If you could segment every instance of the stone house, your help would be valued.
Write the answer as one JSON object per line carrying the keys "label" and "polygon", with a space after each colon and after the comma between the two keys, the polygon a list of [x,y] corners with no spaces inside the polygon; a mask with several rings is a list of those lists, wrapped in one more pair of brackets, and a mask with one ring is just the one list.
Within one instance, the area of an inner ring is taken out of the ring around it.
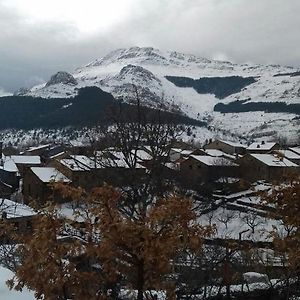
{"label": "stone house", "polygon": [[234,161],[241,155],[236,154],[234,155],[226,153],[220,150],[214,149],[206,149],[205,151],[205,155],[208,155],[214,157],[221,157]]}
{"label": "stone house", "polygon": [[189,158],[183,161],[180,166],[180,171],[182,179],[189,185],[193,186],[200,183],[205,182],[213,181],[219,178],[226,177],[239,177],[240,173],[239,166],[231,161],[225,158],[207,156],[199,155],[191,155]]}
{"label": "stone house", "polygon": [[209,143],[204,146],[204,149],[214,149],[219,150],[228,154],[235,155],[233,154],[238,154],[242,155],[246,153],[246,146],[243,145],[237,142],[226,141],[217,139],[218,140],[213,141]]}
{"label": "stone house", "polygon": [[27,171],[23,180],[23,195],[25,204],[29,204],[33,200],[37,201],[38,203],[43,204],[51,200],[57,202],[64,202],[67,201],[60,196],[61,195],[56,194],[51,185],[53,183],[61,182],[69,185],[72,181],[56,169],[52,167],[30,167],[28,173]]}
{"label": "stone house", "polygon": [[77,187],[81,187],[87,189],[100,185],[101,181],[99,180],[98,171],[101,167],[97,162],[97,159],[92,159],[84,155],[71,155],[69,158],[57,159],[52,160],[48,165],[54,167],[58,170],[72,181],[72,185]]}
{"label": "stone house", "polygon": [[282,181],[292,175],[299,174],[300,167],[298,165],[283,157],[269,154],[252,153],[254,154],[248,154],[243,157],[239,159],[239,161],[241,168],[241,173],[242,177],[250,181],[254,181],[262,179],[269,181],[274,181],[278,180]]}
{"label": "stone house", "polygon": [[[32,223],[36,215],[36,213],[28,206],[24,204],[14,202],[10,200],[2,198],[0,201],[0,223],[4,221],[12,225],[16,233],[19,235],[30,233],[32,229]],[[8,243],[12,242],[5,234],[0,237],[0,243]]]}
{"label": "stone house", "polygon": [[1,168],[0,169],[0,197],[7,198],[9,198],[11,194],[15,192],[19,186],[19,178],[16,173],[17,172],[9,172],[11,171],[4,169],[3,167]]}
{"label": "stone house", "polygon": [[27,172],[30,167],[41,166],[41,160],[40,156],[22,155],[11,155],[13,156],[5,157],[4,164],[4,168],[14,172],[16,172],[22,177],[24,177],[26,172]]}
{"label": "stone house", "polygon": [[129,167],[122,157],[120,152],[112,152],[111,154],[113,158],[105,156],[106,157],[101,156],[93,158],[81,155],[71,155],[70,158],[52,161],[49,165],[53,166],[66,176],[71,179],[74,186],[80,186],[86,189],[90,189],[94,187],[101,186],[104,182],[113,185],[117,186],[131,183],[145,173],[145,167],[138,163],[136,164],[136,168]]}
{"label": "stone house", "polygon": [[268,142],[263,141],[259,142],[255,142],[251,144],[247,147],[247,152],[250,153],[258,153],[263,154],[270,153],[275,150],[279,150],[280,149],[280,145],[278,143],[274,142]]}

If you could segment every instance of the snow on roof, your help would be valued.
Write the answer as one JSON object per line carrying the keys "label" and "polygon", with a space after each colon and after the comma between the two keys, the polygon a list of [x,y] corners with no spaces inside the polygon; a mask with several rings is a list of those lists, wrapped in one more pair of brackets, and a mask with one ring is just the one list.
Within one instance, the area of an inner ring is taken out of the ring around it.
{"label": "snow on roof", "polygon": [[220,157],[225,155],[225,153],[223,151],[215,149],[207,149],[203,151],[205,151],[205,153],[206,153],[210,156],[216,157]]}
{"label": "snow on roof", "polygon": [[1,215],[4,211],[7,215],[6,218],[14,218],[21,217],[32,216],[36,214],[29,206],[19,203],[6,199],[0,199],[0,211]]}
{"label": "snow on roof", "polygon": [[86,156],[82,155],[71,155],[71,158],[61,159],[60,162],[62,164],[68,168],[73,171],[88,171],[92,169],[99,168],[101,167],[98,162]]}
{"label": "snow on roof", "polygon": [[277,144],[274,142],[255,142],[248,146],[247,150],[262,150],[269,151]]}
{"label": "snow on roof", "polygon": [[[71,155],[72,158],[59,160],[63,165],[74,171],[89,171],[93,169],[114,168],[129,168],[129,165],[125,162],[124,156],[122,152],[116,152],[107,152],[113,155],[113,156],[118,158],[111,158],[103,157],[103,152],[97,152],[98,157],[97,157],[95,162],[95,160],[86,156],[80,155]],[[146,168],[138,163],[137,163],[135,168]],[[148,155],[145,151],[141,150]]]}
{"label": "snow on roof", "polygon": [[120,160],[124,159],[124,155],[122,151],[118,151],[113,148],[109,148],[107,149],[106,149],[102,151],[98,151],[96,155],[101,159],[101,158],[106,157],[108,156],[106,155],[108,155],[115,159],[120,159]]}
{"label": "snow on roof", "polygon": [[142,146],[146,149],[146,150],[151,151],[151,146],[147,145]]}
{"label": "snow on roof", "polygon": [[124,159],[118,159],[104,158],[98,163],[100,164],[102,168],[115,168],[113,167],[120,168],[130,168]]}
{"label": "snow on roof", "polygon": [[70,145],[74,147],[83,147],[86,145],[81,141],[73,140],[69,142]]}
{"label": "snow on roof", "polygon": [[189,150],[177,148],[171,148],[171,154],[172,152],[175,153],[173,152],[180,154],[184,156],[188,156],[192,154],[195,150]]}
{"label": "snow on roof", "polygon": [[288,149],[290,149],[290,150],[300,155],[300,147],[292,147]]}
{"label": "snow on roof", "polygon": [[[100,162],[102,168],[125,168],[129,169],[131,166],[124,160],[126,159],[115,159],[117,160],[109,159],[105,159]],[[139,164],[142,163],[140,160],[140,163],[137,162],[136,161],[135,168],[138,169],[145,169],[144,165]]]}
{"label": "snow on roof", "polygon": [[5,159],[3,165],[3,170],[7,171],[8,172],[19,172],[19,171],[15,163],[12,159],[8,158],[10,159]]}
{"label": "snow on roof", "polygon": [[272,167],[299,167],[298,165],[292,162],[285,158],[277,157],[275,155],[269,154],[250,154],[251,156],[265,164]]}
{"label": "snow on roof", "polygon": [[220,150],[216,149],[208,149],[204,150],[207,155],[215,157],[225,157],[231,159],[235,159],[237,158],[233,155],[228,154]]}
{"label": "snow on roof", "polygon": [[31,152],[36,150],[45,149],[49,148],[51,145],[52,144],[46,144],[44,145],[37,146],[35,147],[31,147],[27,150],[25,151],[27,152]]}
{"label": "snow on roof", "polygon": [[171,148],[170,151],[178,153],[181,153],[183,150],[184,149],[176,148]]}
{"label": "snow on roof", "polygon": [[181,153],[183,155],[187,155],[185,156],[190,155],[196,150],[182,150]]}
{"label": "snow on roof", "polygon": [[62,159],[61,158],[60,163],[69,169],[73,171],[87,171],[91,169],[87,166],[71,158],[72,159]]}
{"label": "snow on roof", "polygon": [[88,168],[93,169],[98,167],[97,162],[97,161],[86,156],[82,155],[71,155],[71,158],[83,165],[87,166]]}
{"label": "snow on roof", "polygon": [[52,167],[31,167],[32,172],[43,182],[45,183],[54,182],[66,182],[64,183],[72,182],[68,178],[56,169]]}
{"label": "snow on roof", "polygon": [[138,159],[143,160],[152,160],[153,157],[147,152],[144,150],[140,150],[141,149],[137,150],[132,150],[131,153],[133,156],[133,158],[135,154],[136,155]]}
{"label": "snow on roof", "polygon": [[227,159],[222,157],[215,157],[200,155],[192,155],[189,157],[191,157],[209,166],[238,166],[238,165]]}
{"label": "snow on roof", "polygon": [[300,154],[298,154],[290,150],[278,150],[277,152],[281,154],[288,159],[293,159],[300,160]]}
{"label": "snow on roof", "polygon": [[50,156],[50,159],[54,159],[60,156],[65,154],[67,152],[63,151],[61,152],[60,152],[54,155]]}
{"label": "snow on roof", "polygon": [[223,140],[219,140],[219,141],[227,144],[233,147],[246,148],[246,146],[238,142],[235,142]]}
{"label": "snow on roof", "polygon": [[[152,147],[148,145],[146,146],[142,146],[142,148],[146,150],[146,153],[147,151],[150,155],[154,152],[157,152],[157,150],[165,148],[166,150],[166,151],[163,155],[167,156],[165,155],[169,154],[167,152],[167,148],[169,148],[165,145],[158,145],[154,147],[152,145]],[[175,148],[170,148],[173,149],[180,150],[180,151],[183,149]]]}
{"label": "snow on roof", "polygon": [[180,169],[180,164],[176,162],[168,162],[164,164],[166,167],[172,170],[176,170],[179,171]]}
{"label": "snow on roof", "polygon": [[38,165],[42,163],[41,162],[40,156],[36,156],[22,155],[13,155],[9,157],[16,163],[14,164],[34,164]]}

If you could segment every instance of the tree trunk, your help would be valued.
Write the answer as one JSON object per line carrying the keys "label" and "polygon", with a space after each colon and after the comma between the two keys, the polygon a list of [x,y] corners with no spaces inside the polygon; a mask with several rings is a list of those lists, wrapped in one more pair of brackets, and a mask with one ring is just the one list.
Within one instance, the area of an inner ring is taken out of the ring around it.
{"label": "tree trunk", "polygon": [[224,275],[226,290],[226,299],[231,299],[230,292],[230,282],[229,265],[229,251],[227,247],[226,248],[226,255],[224,263]]}
{"label": "tree trunk", "polygon": [[144,263],[145,262],[141,261],[138,263],[137,278],[137,289],[138,291],[137,300],[143,300],[144,281]]}

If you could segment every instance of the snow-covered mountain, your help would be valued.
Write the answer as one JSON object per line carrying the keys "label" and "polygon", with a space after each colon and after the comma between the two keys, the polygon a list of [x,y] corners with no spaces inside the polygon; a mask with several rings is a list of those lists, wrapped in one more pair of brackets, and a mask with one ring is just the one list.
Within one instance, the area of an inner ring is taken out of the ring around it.
{"label": "snow-covered mountain", "polygon": [[[276,65],[269,65],[235,64],[230,62],[210,60],[193,55],[174,52],[165,52],[149,47],[145,48],[133,47],[128,49],[118,49],[105,56],[77,69],[73,73],[59,72],[52,76],[48,82],[34,87],[28,90],[20,90],[19,94],[45,98],[70,97],[76,95],[79,89],[86,86],[97,86],[116,97],[130,101],[134,96],[133,83],[137,88],[139,95],[145,105],[153,107],[163,106],[172,109],[176,109],[193,118],[205,118],[211,122],[211,127],[225,130],[231,130],[237,126],[237,130],[232,133],[240,135],[254,134],[256,129],[261,133],[264,129],[271,137],[278,132],[272,134],[277,118],[283,124],[280,130],[287,124],[294,128],[293,135],[297,132],[297,121],[292,120],[296,115],[278,113],[270,120],[269,116],[261,117],[266,113],[244,113],[244,120],[253,122],[251,129],[242,122],[238,124],[226,125],[228,121],[237,119],[234,115],[240,116],[242,114],[222,114],[213,112],[214,106],[219,103],[227,104],[242,99],[245,103],[266,102],[283,102],[289,104],[300,104],[300,73],[298,69]],[[268,125],[272,120],[272,126]],[[263,124],[265,128],[260,128]]]}

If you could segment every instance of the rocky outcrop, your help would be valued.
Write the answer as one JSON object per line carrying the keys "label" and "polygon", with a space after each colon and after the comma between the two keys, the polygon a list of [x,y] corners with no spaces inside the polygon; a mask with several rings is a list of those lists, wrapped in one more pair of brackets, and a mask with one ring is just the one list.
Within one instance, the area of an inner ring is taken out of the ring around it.
{"label": "rocky outcrop", "polygon": [[51,79],[46,83],[46,87],[57,84],[61,83],[64,84],[73,85],[77,85],[78,83],[74,77],[69,73],[67,72],[62,71],[58,72],[52,76],[51,75]]}
{"label": "rocky outcrop", "polygon": [[114,79],[120,81],[127,79],[131,79],[132,81],[136,80],[144,82],[146,84],[151,84],[152,81],[156,81],[157,83],[161,84],[160,80],[156,77],[155,77],[153,73],[144,68],[143,67],[129,64],[121,69],[119,73]]}

